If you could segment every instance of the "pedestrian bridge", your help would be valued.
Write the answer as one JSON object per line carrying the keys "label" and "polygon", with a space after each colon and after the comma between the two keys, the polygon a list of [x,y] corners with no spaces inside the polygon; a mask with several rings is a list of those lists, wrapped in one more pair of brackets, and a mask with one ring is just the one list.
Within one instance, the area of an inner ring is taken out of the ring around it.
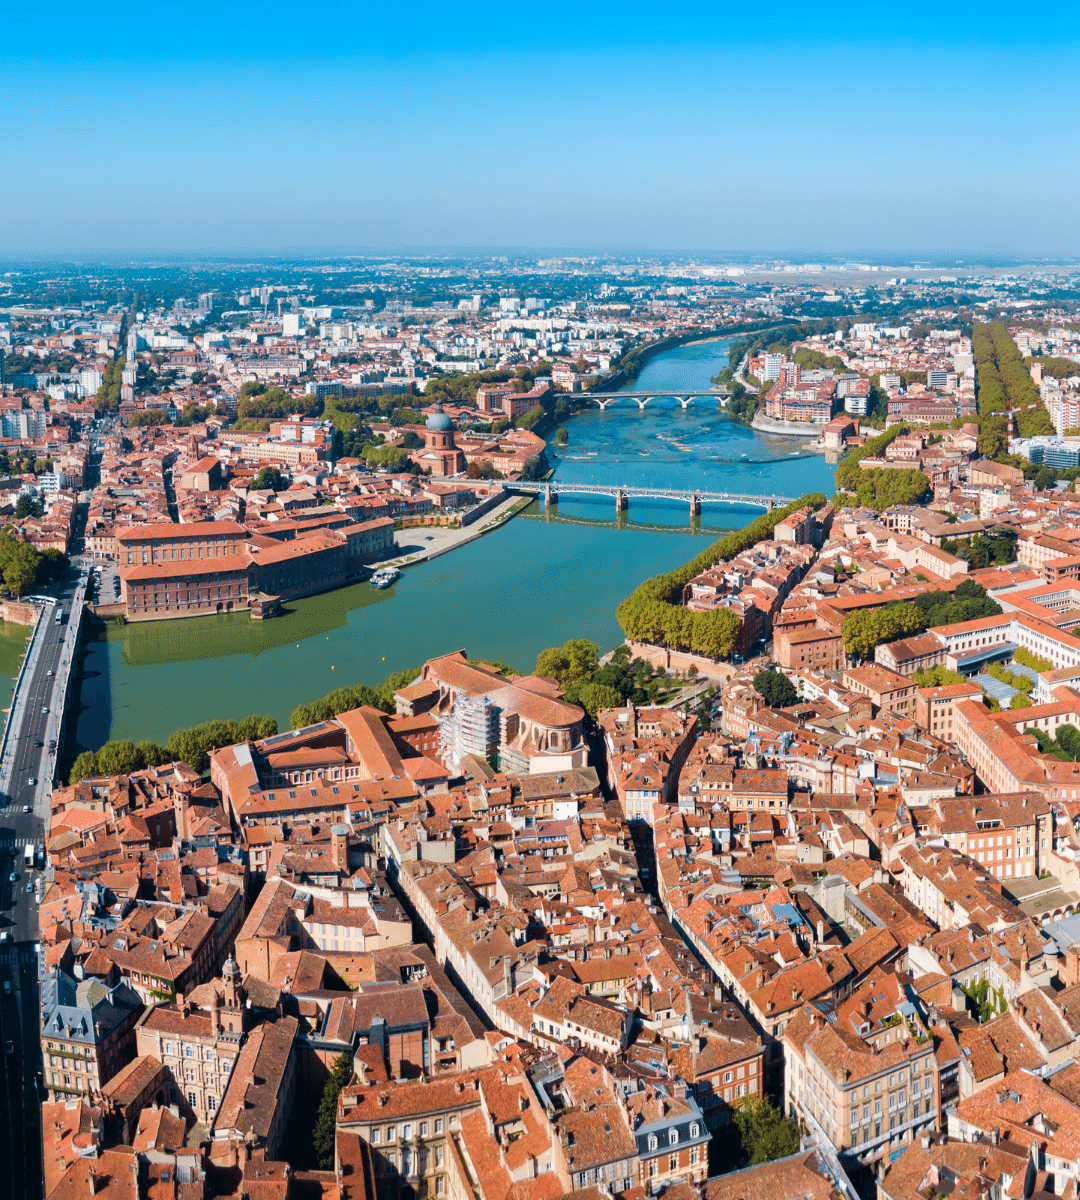
{"label": "pedestrian bridge", "polygon": [[619,401],[635,401],[640,410],[644,410],[649,401],[664,398],[671,398],[677,400],[683,410],[687,409],[693,400],[713,399],[726,400],[731,394],[727,389],[716,388],[712,389],[692,389],[635,391],[631,390],[608,393],[581,392],[573,394],[574,399],[583,399],[596,402],[602,411]]}
{"label": "pedestrian bridge", "polygon": [[759,507],[771,512],[774,506],[784,506],[793,502],[797,497],[725,492],[694,491],[629,485],[563,484],[552,482],[508,482],[503,486],[510,491],[542,497],[546,506],[557,505],[560,496],[591,495],[613,498],[617,513],[628,509],[630,499],[670,499],[689,503],[691,515],[700,515],[702,504],[741,505]]}

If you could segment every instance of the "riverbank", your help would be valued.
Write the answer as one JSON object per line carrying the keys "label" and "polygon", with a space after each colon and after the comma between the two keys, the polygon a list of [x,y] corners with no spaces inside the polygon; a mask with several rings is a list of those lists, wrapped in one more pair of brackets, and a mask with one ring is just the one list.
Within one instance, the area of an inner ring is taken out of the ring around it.
{"label": "riverbank", "polygon": [[[803,422],[789,422],[773,419],[763,415],[759,412],[755,414],[750,424],[752,428],[765,433],[782,434],[802,438],[820,438],[825,426]],[[812,446],[805,446],[805,451],[825,454],[824,447]]]}
{"label": "riverbank", "polygon": [[[616,519],[610,497],[566,494],[553,512],[525,497],[508,499],[464,530],[420,526],[400,530],[390,560],[409,560],[397,583],[382,591],[365,582],[284,604],[280,617],[253,622],[246,612],[120,626],[93,623],[84,642],[75,753],[120,737],[164,743],[174,730],[214,718],[269,713],[285,728],[293,709],[345,683],[376,683],[391,673],[463,646],[472,658],[505,662],[524,674],[532,670],[539,651],[574,637],[589,638],[606,651],[624,641],[614,610],[645,578],[673,570],[729,530],[743,528],[756,514],[741,507],[708,506],[700,518],[690,516],[684,501],[636,501]],[[713,404],[683,409],[676,400],[660,399],[643,410],[625,403],[601,412],[595,404],[575,418],[569,447],[549,446],[555,485],[581,483],[790,495],[833,490],[832,470],[819,455],[799,452],[802,439],[765,434],[725,417]],[[727,361],[723,339],[711,339],[654,357],[642,373],[640,387],[690,392],[703,388]]]}
{"label": "riverbank", "polygon": [[394,531],[395,550],[372,562],[372,567],[391,566],[402,568],[437,558],[473,541],[499,528],[519,512],[534,502],[532,498],[511,495],[494,507],[475,525],[463,527],[417,526]]}

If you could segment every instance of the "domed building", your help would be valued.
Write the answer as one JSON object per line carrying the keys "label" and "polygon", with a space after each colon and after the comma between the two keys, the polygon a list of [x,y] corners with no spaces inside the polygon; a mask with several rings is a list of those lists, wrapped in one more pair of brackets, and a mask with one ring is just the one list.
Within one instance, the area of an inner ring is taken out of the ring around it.
{"label": "domed building", "polygon": [[450,476],[462,473],[466,470],[466,461],[463,453],[455,444],[453,424],[450,418],[443,412],[441,404],[437,402],[434,407],[425,424],[424,435],[424,449],[420,454],[418,459],[420,466],[431,471],[433,477]]}

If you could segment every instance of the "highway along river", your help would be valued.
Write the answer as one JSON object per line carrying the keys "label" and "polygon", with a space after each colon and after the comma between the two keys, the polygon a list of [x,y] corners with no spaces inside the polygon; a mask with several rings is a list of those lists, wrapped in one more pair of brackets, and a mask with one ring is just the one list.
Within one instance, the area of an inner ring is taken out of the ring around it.
{"label": "highway along river", "polygon": [[[700,522],[691,522],[686,504],[631,502],[630,511],[616,523],[613,500],[568,497],[559,502],[557,518],[536,504],[500,529],[431,562],[408,568],[393,587],[380,592],[365,584],[291,603],[286,616],[255,623],[244,613],[110,628],[85,649],[77,738],[80,748],[95,748],[111,737],[165,741],[174,729],[214,718],[269,712],[286,729],[293,707],[350,683],[376,683],[391,671],[419,664],[433,655],[464,647],[472,658],[494,659],[528,672],[540,650],[574,636],[590,637],[607,650],[621,641],[614,607],[642,578],[678,566],[724,531],[746,525],[761,509],[705,506]],[[643,412],[629,400],[572,418],[568,447],[550,446],[556,481],[621,483],[732,492],[797,495],[813,490],[833,491],[833,467],[805,449],[806,440],[761,434],[723,415],[713,400],[695,400],[685,412],[674,399],[652,400]],[[705,387],[726,362],[726,342],[713,341],[667,351],[647,364],[632,389]]]}

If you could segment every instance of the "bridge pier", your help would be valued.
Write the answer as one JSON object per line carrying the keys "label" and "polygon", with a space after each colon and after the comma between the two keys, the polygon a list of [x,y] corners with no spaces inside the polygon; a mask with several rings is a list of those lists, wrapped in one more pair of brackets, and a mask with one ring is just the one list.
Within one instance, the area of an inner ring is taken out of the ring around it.
{"label": "bridge pier", "polygon": [[647,404],[652,397],[646,397],[645,399],[641,399],[637,401],[638,405],[640,411],[644,411]]}
{"label": "bridge pier", "polygon": [[601,401],[597,400],[601,411],[606,411],[606,408],[611,401]]}
{"label": "bridge pier", "polygon": [[690,517],[701,516],[701,501],[700,496],[696,491],[690,495]]}
{"label": "bridge pier", "polygon": [[628,510],[628,499],[623,489],[620,488],[616,490],[615,497],[616,510],[617,514]]}
{"label": "bridge pier", "polygon": [[546,485],[544,491],[544,499],[545,509],[558,504],[558,494],[550,485]]}
{"label": "bridge pier", "polygon": [[688,409],[691,401],[694,397],[686,397],[685,399],[678,397],[674,397],[678,399],[681,407],[684,410]]}
{"label": "bridge pier", "polygon": [[767,512],[772,512],[773,508],[773,498],[769,497],[767,500],[766,505]]}

